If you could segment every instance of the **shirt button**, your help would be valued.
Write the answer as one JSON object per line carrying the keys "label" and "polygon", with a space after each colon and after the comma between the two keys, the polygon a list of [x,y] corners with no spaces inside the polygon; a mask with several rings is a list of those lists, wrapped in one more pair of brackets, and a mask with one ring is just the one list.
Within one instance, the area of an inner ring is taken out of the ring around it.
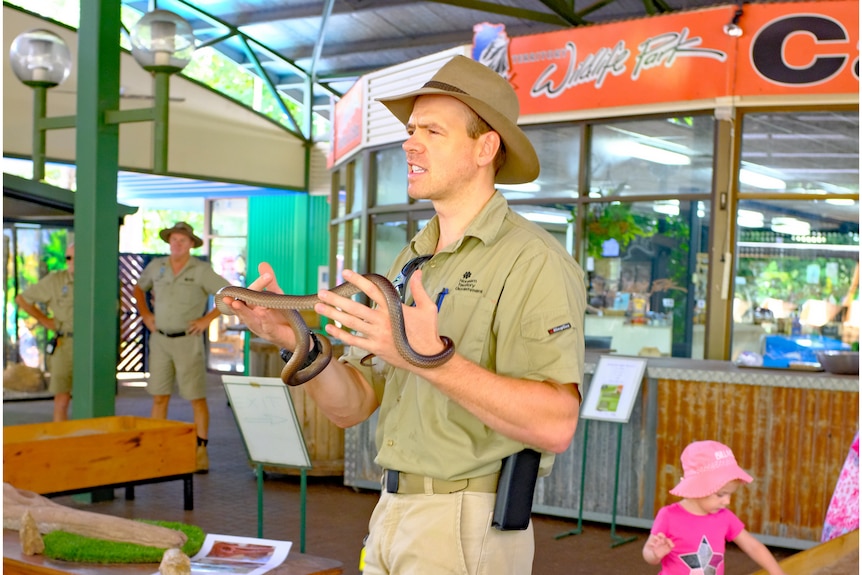
{"label": "shirt button", "polygon": [[387,446],[391,447],[394,446],[394,441],[390,439],[391,440],[387,440]]}

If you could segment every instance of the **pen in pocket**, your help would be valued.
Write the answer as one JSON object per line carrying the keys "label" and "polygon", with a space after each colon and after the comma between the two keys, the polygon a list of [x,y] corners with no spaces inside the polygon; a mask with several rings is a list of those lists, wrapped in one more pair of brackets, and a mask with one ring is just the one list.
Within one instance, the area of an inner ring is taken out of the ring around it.
{"label": "pen in pocket", "polygon": [[438,312],[438,314],[440,310],[445,297],[449,292],[448,288],[443,288],[443,289],[438,295],[436,301],[436,305]]}

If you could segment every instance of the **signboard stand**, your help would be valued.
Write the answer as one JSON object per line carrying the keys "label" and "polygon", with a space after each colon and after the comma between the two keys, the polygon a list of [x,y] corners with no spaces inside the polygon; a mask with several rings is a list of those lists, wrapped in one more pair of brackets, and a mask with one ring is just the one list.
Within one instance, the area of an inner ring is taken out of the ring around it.
{"label": "signboard stand", "polygon": [[263,538],[263,491],[264,465],[276,467],[299,468],[301,473],[300,532],[300,552],[305,553],[307,476],[307,470],[312,467],[300,426],[288,389],[278,377],[254,377],[223,375],[222,381],[250,462],[255,465],[258,490],[258,538]]}
{"label": "signboard stand", "polygon": [[589,425],[589,420],[594,419],[614,422],[618,423],[615,462],[615,472],[611,528],[611,548],[636,540],[636,536],[626,538],[616,534],[616,522],[623,425],[629,421],[636,397],[645,373],[647,360],[642,358],[620,357],[603,355],[599,359],[598,365],[591,379],[586,399],[582,407],[581,417],[584,421],[584,439],[580,486],[578,522],[576,529],[556,535],[555,539],[582,533],[584,491]]}

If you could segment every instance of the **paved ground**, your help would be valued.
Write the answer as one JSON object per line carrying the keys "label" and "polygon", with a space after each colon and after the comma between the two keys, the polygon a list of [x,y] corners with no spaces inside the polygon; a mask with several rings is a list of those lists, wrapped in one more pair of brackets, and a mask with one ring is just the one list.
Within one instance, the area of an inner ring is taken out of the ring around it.
{"label": "paved ground", "polygon": [[[184,512],[181,481],[136,487],[134,501],[126,501],[120,489],[112,501],[90,504],[68,497],[56,499],[66,505],[123,517],[180,521],[201,526],[206,532],[256,537],[259,524],[257,479],[247,461],[241,438],[218,376],[212,375],[208,394],[211,413],[210,474],[194,476],[195,509]],[[534,515],[536,545],[534,575],[651,575],[659,570],[644,563],[640,553],[647,533],[643,530],[618,527],[616,535],[635,536],[637,540],[612,548],[609,525],[586,523],[581,534],[558,539],[554,536],[575,529],[576,521],[547,516]],[[308,477],[306,502],[307,514],[305,552],[343,561],[346,575],[358,575],[357,562],[368,520],[377,499],[377,492],[343,486],[341,477]],[[299,550],[301,542],[300,515],[301,507],[300,482],[298,476],[267,474],[263,490],[262,537],[293,541],[295,550]],[[4,402],[3,425],[9,425],[51,420],[51,400]],[[144,390],[120,386],[116,404],[116,415],[148,416],[151,404]],[[756,564],[731,544],[728,554],[726,575],[748,575],[757,570]],[[187,402],[174,398],[168,417],[191,422],[191,411]],[[773,549],[779,559],[794,554],[793,550]]]}

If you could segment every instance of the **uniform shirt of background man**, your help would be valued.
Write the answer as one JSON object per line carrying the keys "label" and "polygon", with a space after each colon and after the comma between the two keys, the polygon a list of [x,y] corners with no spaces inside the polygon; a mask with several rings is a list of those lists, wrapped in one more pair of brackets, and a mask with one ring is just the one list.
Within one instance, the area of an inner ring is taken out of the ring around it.
{"label": "uniform shirt of background man", "polygon": [[[170,246],[171,254],[167,257],[154,258],[143,271],[135,288],[137,306],[150,332],[149,347],[149,377],[147,389],[153,400],[151,418],[166,419],[173,386],[176,381],[181,397],[191,402],[198,438],[197,471],[202,473],[208,471],[208,457],[206,451],[208,439],[209,413],[206,398],[206,361],[203,337],[209,325],[221,313],[214,307],[205,314],[209,296],[230,283],[214,272],[210,265],[190,255],[191,247],[199,247],[204,243],[185,222],[179,222],[174,227],[161,230],[160,235]],[[152,289],[154,313],[147,307],[145,293]]]}
{"label": "uniform shirt of background man", "polygon": [[[73,382],[73,355],[74,245],[68,245],[65,253],[66,269],[51,272],[16,296],[16,304],[49,330],[55,332],[57,339],[53,353],[47,357],[47,366],[50,374],[49,389],[54,395],[54,406],[53,421],[67,421]],[[44,304],[51,315],[47,315],[34,304]]]}

